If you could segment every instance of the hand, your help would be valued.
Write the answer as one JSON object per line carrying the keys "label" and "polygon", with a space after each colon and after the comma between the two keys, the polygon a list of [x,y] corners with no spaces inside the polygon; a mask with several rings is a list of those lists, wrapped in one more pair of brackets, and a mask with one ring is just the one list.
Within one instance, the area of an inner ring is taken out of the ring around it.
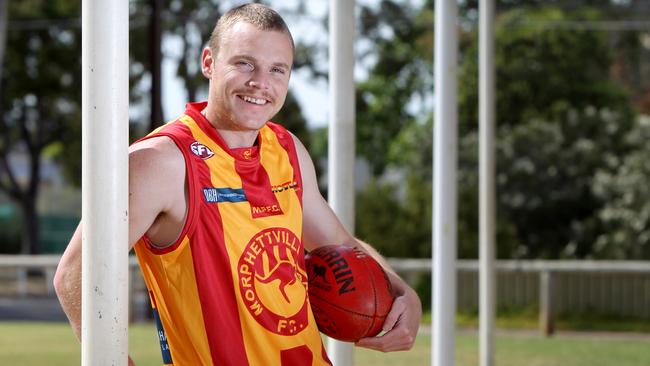
{"label": "hand", "polygon": [[385,320],[383,327],[384,334],[376,337],[363,338],[355,343],[357,346],[376,350],[384,352],[407,350],[411,349],[415,341],[422,313],[421,304],[417,294],[412,289],[408,288],[403,294],[395,298],[391,309]]}
{"label": "hand", "polygon": [[128,360],[128,366],[135,366],[135,364],[129,355]]}

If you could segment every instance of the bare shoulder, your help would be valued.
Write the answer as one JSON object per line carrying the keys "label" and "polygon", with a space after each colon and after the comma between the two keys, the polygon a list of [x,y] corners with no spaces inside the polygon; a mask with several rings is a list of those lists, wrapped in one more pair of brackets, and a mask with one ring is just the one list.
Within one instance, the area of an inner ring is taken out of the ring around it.
{"label": "bare shoulder", "polygon": [[296,151],[301,167],[305,165],[307,163],[312,166],[311,158],[306,148],[299,138],[293,134],[294,133],[289,132],[292,137]]}
{"label": "bare shoulder", "polygon": [[[161,157],[171,158],[176,154],[182,161],[182,154],[171,138],[166,136],[159,136],[139,141],[130,146],[129,151],[129,155],[140,154],[145,154],[164,155]],[[157,156],[149,156],[154,158]]]}
{"label": "bare shoulder", "polygon": [[151,171],[151,172],[165,176],[179,174],[184,177],[184,170],[185,164],[183,156],[181,152],[171,138],[164,136],[160,136],[140,141],[132,145],[129,149],[129,157],[130,171],[143,172]]}
{"label": "bare shoulder", "polygon": [[169,137],[162,136],[141,141],[131,146],[129,156],[129,184],[131,194],[138,194],[142,197],[149,199],[151,195],[157,195],[156,200],[162,202],[162,210],[168,210],[184,199],[185,173],[185,162],[182,153]]}
{"label": "bare shoulder", "polygon": [[296,151],[297,154],[301,172],[304,191],[303,200],[308,201],[322,199],[318,187],[316,173],[313,161],[307,150],[300,140],[295,135],[291,134],[293,138]]}
{"label": "bare shoulder", "polygon": [[303,242],[308,251],[320,246],[335,243],[345,243],[352,242],[352,238],[340,222],[335,214],[320,193],[313,161],[304,145],[293,135],[302,175],[303,187]]}
{"label": "bare shoulder", "polygon": [[143,235],[148,232],[154,243],[170,243],[180,231],[186,209],[185,194],[185,162],[182,153],[170,137],[156,137],[135,143],[129,148],[129,181],[130,241],[132,245]]}

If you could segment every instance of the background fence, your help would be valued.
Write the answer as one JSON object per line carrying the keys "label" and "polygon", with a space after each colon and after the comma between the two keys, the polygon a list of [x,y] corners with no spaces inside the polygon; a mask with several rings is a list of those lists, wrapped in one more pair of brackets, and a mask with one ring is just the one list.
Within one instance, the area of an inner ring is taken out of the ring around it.
{"label": "background fence", "polygon": [[[581,313],[585,312],[643,319],[650,319],[650,261],[520,261],[506,260],[496,262],[497,278],[497,306],[502,308],[538,306],[540,316],[540,329],[547,335],[554,333],[554,321],[556,314]],[[478,310],[479,289],[478,278],[478,262],[474,260],[461,260],[457,262],[458,278],[457,307],[459,311],[470,312]],[[410,279],[419,274],[431,272],[431,263],[430,259],[389,259],[394,269]]]}
{"label": "background fence", "polygon": [[[540,311],[540,326],[546,334],[553,333],[553,320],[556,314],[589,312],[650,320],[650,261],[509,261],[497,261],[497,302],[499,307],[523,307],[538,306]],[[20,255],[0,255],[0,296],[54,296],[52,279],[60,257],[56,255],[24,256]],[[458,285],[457,302],[459,311],[470,312],[478,310],[478,261],[461,260],[457,262],[458,274]],[[148,295],[135,258],[131,256],[130,297],[132,318],[136,320],[147,318]],[[431,261],[427,259],[388,259],[394,269],[412,283],[431,273]],[[39,270],[29,277],[29,270]]]}

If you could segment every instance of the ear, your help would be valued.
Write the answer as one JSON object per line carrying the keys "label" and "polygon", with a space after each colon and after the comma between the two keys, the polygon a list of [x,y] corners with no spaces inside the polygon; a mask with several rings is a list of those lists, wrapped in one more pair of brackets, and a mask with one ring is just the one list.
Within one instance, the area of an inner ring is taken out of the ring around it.
{"label": "ear", "polygon": [[201,67],[202,73],[206,78],[210,79],[212,74],[214,62],[213,54],[211,48],[209,47],[205,47],[202,52]]}

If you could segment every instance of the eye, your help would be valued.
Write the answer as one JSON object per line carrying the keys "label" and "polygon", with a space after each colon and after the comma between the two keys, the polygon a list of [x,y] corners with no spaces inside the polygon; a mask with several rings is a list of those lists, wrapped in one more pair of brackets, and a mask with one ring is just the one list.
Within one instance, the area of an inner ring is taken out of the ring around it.
{"label": "eye", "polygon": [[273,67],[271,70],[271,72],[276,73],[283,75],[286,74],[286,70],[284,68],[278,67]]}
{"label": "eye", "polygon": [[249,61],[243,60],[239,60],[235,62],[235,65],[238,67],[244,68],[251,71],[255,68],[254,67]]}

